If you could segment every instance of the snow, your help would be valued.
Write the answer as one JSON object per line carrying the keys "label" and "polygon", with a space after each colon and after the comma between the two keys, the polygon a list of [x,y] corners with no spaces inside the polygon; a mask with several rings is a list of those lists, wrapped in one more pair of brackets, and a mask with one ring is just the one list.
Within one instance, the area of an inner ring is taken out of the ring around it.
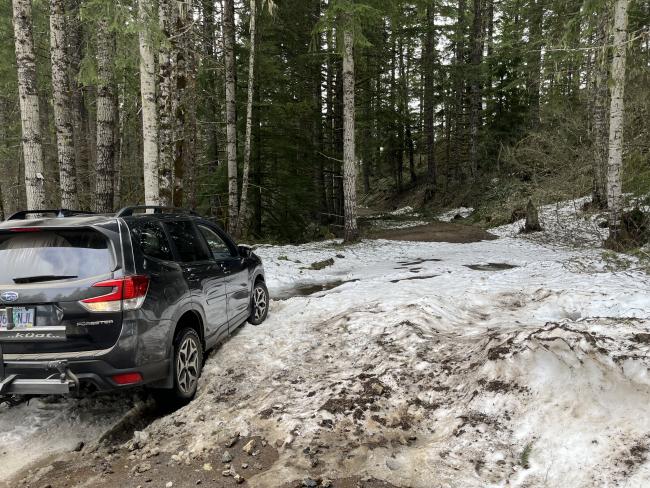
{"label": "snow", "polygon": [[448,222],[454,221],[456,217],[459,216],[463,218],[467,218],[473,214],[475,210],[474,208],[460,207],[442,213],[437,216],[437,219],[441,221]]}
{"label": "snow", "polygon": [[406,206],[401,208],[400,208],[393,211],[389,212],[389,215],[394,216],[402,216],[404,215],[419,216],[419,214],[415,212],[415,210],[410,206]]}
{"label": "snow", "polygon": [[[572,246],[587,247],[599,246],[608,236],[608,228],[601,228],[598,224],[607,221],[606,216],[598,213],[594,214],[586,213],[582,211],[583,206],[590,201],[592,197],[584,197],[576,199],[538,207],[540,223],[544,232],[531,234],[527,238],[540,242],[552,243],[557,246]],[[513,237],[520,233],[526,220],[522,219],[510,224],[491,229],[490,232],[502,237]]]}
{"label": "snow", "polygon": [[[247,480],[252,487],[275,486],[279,480],[301,479],[311,471],[309,452],[315,452],[328,477],[371,476],[402,486],[424,487],[545,486],[649,486],[650,468],[644,454],[650,443],[650,418],[645,414],[650,396],[649,360],[650,334],[650,277],[640,272],[607,271],[599,249],[558,247],[516,237],[504,237],[498,240],[467,244],[368,241],[345,247],[334,241],[300,246],[260,246],[256,251],[265,261],[270,292],[284,298],[272,302],[269,320],[260,327],[245,327],[208,360],[198,398],[188,407],[153,424],[149,429],[172,453],[180,449],[197,457],[216,448],[234,433],[257,435],[281,444],[280,460],[270,471]],[[291,291],[317,284],[326,285],[309,296],[291,296]],[[332,258],[335,264],[320,271],[308,269],[310,263]],[[172,428],[177,417],[189,422],[180,434]],[[523,451],[530,445],[529,468],[522,466]],[[495,271],[477,271],[466,266],[478,264]],[[494,263],[516,266],[506,270]]]}
{"label": "snow", "polygon": [[[347,247],[334,240],[297,246],[258,246],[255,251],[264,261],[272,301],[268,320],[259,327],[245,326],[208,358],[196,400],[186,407],[157,420],[145,430],[169,457],[200,457],[219,451],[232,434],[261,436],[279,447],[280,459],[267,471],[247,478],[250,487],[269,487],[323,472],[327,477],[370,476],[401,486],[426,487],[650,486],[650,416],[646,415],[650,397],[650,276],[640,271],[610,269],[592,231],[594,219],[583,219],[570,209],[581,204],[577,201],[540,210],[547,231],[538,237],[518,235],[516,224],[495,229],[499,240],[464,244],[369,240]],[[20,456],[6,454],[21,445],[70,446],[83,435],[87,439],[115,418],[81,418],[82,405],[66,399],[60,411],[31,431],[25,430],[38,410],[36,402],[0,413],[0,446],[8,442],[0,459],[0,474]],[[572,245],[558,245],[551,232],[563,228]],[[332,258],[335,264],[320,270],[310,270],[311,263]]]}
{"label": "snow", "polygon": [[48,397],[34,398],[27,402],[10,408],[6,405],[0,405],[0,482],[6,480],[24,468],[49,456],[72,450],[80,442],[88,443],[96,440],[122,417],[134,403],[131,393],[117,395],[100,395],[80,399],[57,397]]}

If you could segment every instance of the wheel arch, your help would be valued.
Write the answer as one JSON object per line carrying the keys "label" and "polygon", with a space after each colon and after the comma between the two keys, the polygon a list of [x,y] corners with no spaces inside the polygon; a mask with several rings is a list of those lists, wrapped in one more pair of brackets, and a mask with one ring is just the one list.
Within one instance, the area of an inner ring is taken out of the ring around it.
{"label": "wheel arch", "polygon": [[184,312],[179,318],[176,323],[173,335],[173,339],[174,341],[180,331],[186,328],[190,328],[196,331],[199,336],[204,352],[206,348],[205,335],[205,329],[203,319],[200,313],[193,309],[191,309]]}

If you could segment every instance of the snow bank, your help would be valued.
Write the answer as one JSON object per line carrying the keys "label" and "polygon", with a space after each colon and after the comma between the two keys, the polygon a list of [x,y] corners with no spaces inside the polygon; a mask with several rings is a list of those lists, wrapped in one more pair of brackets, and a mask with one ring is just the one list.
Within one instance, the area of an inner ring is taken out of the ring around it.
{"label": "snow bank", "polygon": [[[198,456],[216,449],[234,433],[263,436],[280,447],[280,461],[269,471],[247,480],[252,487],[274,486],[322,470],[330,478],[365,474],[402,486],[424,487],[547,486],[649,486],[650,466],[644,455],[650,446],[650,419],[645,413],[650,397],[647,351],[650,346],[650,278],[638,272],[606,272],[598,250],[557,248],[510,237],[496,241],[462,244],[371,241],[344,248],[333,242],[257,249],[265,261],[271,294],[286,293],[305,283],[341,283],[329,289],[272,303],[269,320],[261,326],[244,328],[208,360],[197,400],[169,417],[156,421],[149,429],[171,453],[183,450]],[[334,258],[334,265],[319,271],[306,269],[311,262]],[[186,424],[180,431],[175,426],[181,418]]]}
{"label": "snow bank", "polygon": [[[603,228],[598,225],[606,221],[606,216],[599,214],[592,214],[583,212],[584,205],[592,200],[590,196],[538,207],[540,222],[543,228],[543,232],[529,234],[526,238],[542,243],[550,243],[557,246],[579,246],[583,247],[598,246],[608,237],[609,232],[607,228]],[[520,233],[526,220],[522,219],[510,224],[490,229],[491,232],[502,237],[513,237]]]}
{"label": "snow bank", "polygon": [[464,218],[466,218],[470,216],[474,213],[475,209],[470,207],[471,208],[463,207],[459,207],[439,214],[436,218],[441,221],[448,222],[455,220],[457,216]]}

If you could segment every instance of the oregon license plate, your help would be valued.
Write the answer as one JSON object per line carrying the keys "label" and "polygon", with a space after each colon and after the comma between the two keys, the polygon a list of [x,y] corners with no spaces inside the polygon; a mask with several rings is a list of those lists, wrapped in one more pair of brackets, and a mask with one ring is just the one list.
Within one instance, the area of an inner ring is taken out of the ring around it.
{"label": "oregon license plate", "polygon": [[[35,323],[35,308],[13,307],[8,310],[12,310],[13,318],[13,329],[26,329],[33,328]],[[8,329],[9,319],[7,309],[0,309],[0,329]]]}

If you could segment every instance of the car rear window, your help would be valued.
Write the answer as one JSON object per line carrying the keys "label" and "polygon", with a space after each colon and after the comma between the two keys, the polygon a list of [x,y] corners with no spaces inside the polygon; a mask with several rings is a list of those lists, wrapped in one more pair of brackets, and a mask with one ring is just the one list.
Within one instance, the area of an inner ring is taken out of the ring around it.
{"label": "car rear window", "polygon": [[0,234],[0,285],[22,282],[27,278],[50,276],[63,276],[85,278],[108,274],[114,269],[114,262],[107,238],[97,231],[89,230],[48,230],[33,232],[5,233]]}

